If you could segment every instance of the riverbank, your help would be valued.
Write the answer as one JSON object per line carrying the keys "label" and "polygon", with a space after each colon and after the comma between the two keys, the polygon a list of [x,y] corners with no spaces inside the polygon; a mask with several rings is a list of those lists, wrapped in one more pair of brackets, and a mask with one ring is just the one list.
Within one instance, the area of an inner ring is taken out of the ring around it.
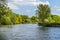
{"label": "riverbank", "polygon": [[39,26],[51,27],[60,27],[60,23],[54,23],[46,24],[38,23]]}

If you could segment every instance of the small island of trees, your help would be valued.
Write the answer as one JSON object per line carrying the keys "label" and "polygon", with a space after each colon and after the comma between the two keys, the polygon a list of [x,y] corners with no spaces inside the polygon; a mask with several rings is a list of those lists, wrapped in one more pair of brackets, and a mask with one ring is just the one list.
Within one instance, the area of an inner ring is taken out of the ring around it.
{"label": "small island of trees", "polygon": [[60,26],[60,16],[56,15],[52,15],[51,10],[51,9],[48,5],[44,4],[46,5],[43,4],[40,4],[38,7],[37,13],[36,11],[39,21],[38,24],[44,26]]}

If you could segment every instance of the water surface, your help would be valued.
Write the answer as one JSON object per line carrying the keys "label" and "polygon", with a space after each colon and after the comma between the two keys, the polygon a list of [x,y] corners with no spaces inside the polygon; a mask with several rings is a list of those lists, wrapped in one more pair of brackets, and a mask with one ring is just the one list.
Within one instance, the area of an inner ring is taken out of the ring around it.
{"label": "water surface", "polygon": [[36,24],[22,24],[18,25],[6,25],[0,26],[0,40],[60,40],[60,28],[56,27],[57,28],[53,27],[43,27],[39,26]]}

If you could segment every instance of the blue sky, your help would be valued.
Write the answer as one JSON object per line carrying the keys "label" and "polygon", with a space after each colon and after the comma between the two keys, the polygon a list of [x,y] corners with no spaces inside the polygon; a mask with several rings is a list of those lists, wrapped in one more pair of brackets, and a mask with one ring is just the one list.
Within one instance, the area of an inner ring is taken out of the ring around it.
{"label": "blue sky", "polygon": [[53,14],[60,15],[60,0],[9,0],[8,4],[8,8],[9,6],[12,10],[14,12],[18,14],[27,15],[30,17],[35,15],[36,12],[34,11],[36,10],[38,5],[41,4],[46,4],[50,6],[51,8],[51,13]]}

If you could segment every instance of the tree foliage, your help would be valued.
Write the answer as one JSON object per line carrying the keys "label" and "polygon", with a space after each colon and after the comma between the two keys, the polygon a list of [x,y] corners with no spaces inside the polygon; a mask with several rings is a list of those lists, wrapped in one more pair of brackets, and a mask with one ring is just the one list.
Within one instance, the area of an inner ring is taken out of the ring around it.
{"label": "tree foliage", "polygon": [[17,14],[13,12],[12,11],[9,7],[7,7],[4,5],[0,3],[0,25],[4,25],[17,24],[27,24],[31,23],[29,24],[34,23],[32,24],[40,22],[38,23],[60,23],[60,16],[54,15],[51,14],[51,11],[49,6],[47,5],[42,5],[42,4],[38,6],[37,15],[39,17],[34,16],[30,17],[26,15],[23,15]]}
{"label": "tree foliage", "polygon": [[45,19],[50,16],[51,12],[50,7],[47,5],[40,4],[38,7],[38,10],[36,12],[39,19],[42,23],[44,23],[44,19]]}
{"label": "tree foliage", "polygon": [[[30,17],[26,15],[20,15],[13,12],[12,11],[10,8],[5,6],[6,5],[0,4],[0,24],[4,25],[15,24],[23,24],[30,23],[34,23],[32,22]],[[37,18],[33,19],[36,20],[36,19]],[[35,21],[34,22],[35,24]]]}

